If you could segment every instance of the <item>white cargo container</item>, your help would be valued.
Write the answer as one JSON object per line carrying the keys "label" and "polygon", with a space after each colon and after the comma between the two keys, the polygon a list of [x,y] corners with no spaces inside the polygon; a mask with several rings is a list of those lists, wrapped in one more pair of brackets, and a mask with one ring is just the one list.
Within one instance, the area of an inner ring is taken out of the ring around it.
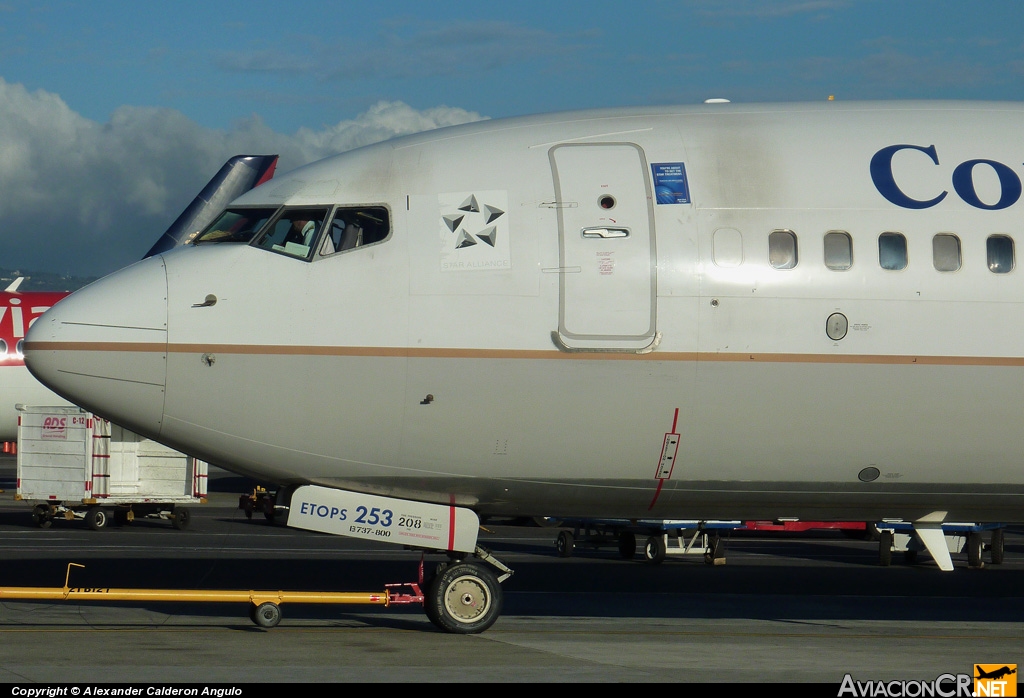
{"label": "white cargo container", "polygon": [[42,407],[18,405],[19,415],[16,499],[34,503],[33,520],[41,527],[49,527],[55,519],[84,519],[93,530],[103,529],[112,520],[122,524],[144,516],[169,520],[180,530],[189,524],[189,512],[185,505],[206,502],[207,464],[122,428],[77,407]]}

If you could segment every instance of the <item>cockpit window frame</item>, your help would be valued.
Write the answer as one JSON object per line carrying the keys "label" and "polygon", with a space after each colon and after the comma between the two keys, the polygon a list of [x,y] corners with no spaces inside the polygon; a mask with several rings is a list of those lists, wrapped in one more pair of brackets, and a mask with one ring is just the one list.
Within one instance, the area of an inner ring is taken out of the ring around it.
{"label": "cockpit window frame", "polygon": [[[263,205],[228,206],[203,230],[192,237],[187,244],[196,245],[201,245],[213,243],[224,243],[250,245],[270,220],[274,220],[280,213],[282,206],[274,204]],[[231,237],[204,239],[206,235],[210,234],[222,220],[225,214],[245,211],[266,211],[270,212],[262,224],[252,230],[249,239],[238,239]]]}
{"label": "cockpit window frame", "polygon": [[[352,204],[336,204],[331,213],[329,220],[316,243],[312,261],[334,258],[359,250],[377,246],[390,240],[394,233],[393,219],[391,207],[384,203]],[[350,247],[337,248],[331,232],[337,229],[339,218],[346,214],[356,214],[362,210],[371,210],[378,209],[383,210],[385,217],[384,224],[387,228],[387,232],[384,237],[370,242],[362,242],[362,235],[360,234],[358,241]],[[333,250],[325,253],[325,249]],[[332,242],[327,243],[329,237]]]}
{"label": "cockpit window frame", "polygon": [[[275,213],[253,237],[249,244],[253,247],[298,260],[309,261],[320,242],[326,222],[333,219],[334,206],[330,204],[302,204],[304,205],[282,206]],[[319,227],[311,239],[308,248],[303,254],[299,254],[296,248],[287,244],[283,245],[272,244],[267,247],[268,237],[274,231],[283,218],[306,212],[316,214],[307,220],[316,219],[319,223]]]}

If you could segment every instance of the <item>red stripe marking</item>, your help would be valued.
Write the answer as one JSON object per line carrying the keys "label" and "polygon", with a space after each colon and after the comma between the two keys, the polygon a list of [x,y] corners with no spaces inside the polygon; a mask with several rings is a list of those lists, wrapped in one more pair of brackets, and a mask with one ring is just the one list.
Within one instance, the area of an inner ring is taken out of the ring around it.
{"label": "red stripe marking", "polygon": [[[655,505],[659,497],[663,487],[664,479],[659,478],[656,492],[647,510],[651,511]],[[675,408],[674,412],[671,434],[677,434],[677,428],[679,412],[679,408]]]}
{"label": "red stripe marking", "polygon": [[664,479],[659,479],[656,492],[648,508],[648,511],[651,511],[655,505],[657,501],[661,491],[664,483]]}
{"label": "red stripe marking", "polygon": [[449,523],[448,550],[454,550],[455,525],[456,515],[454,495],[450,495]]}

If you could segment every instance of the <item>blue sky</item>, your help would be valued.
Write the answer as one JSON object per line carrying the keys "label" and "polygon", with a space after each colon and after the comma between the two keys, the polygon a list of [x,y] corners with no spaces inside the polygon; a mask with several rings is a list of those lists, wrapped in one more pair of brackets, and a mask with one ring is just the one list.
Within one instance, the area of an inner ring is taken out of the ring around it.
{"label": "blue sky", "polygon": [[[1024,81],[1024,3],[1006,0],[982,3],[867,0],[576,2],[329,2],[317,0],[164,3],[0,0],[0,265],[84,274],[107,273],[141,255],[227,157],[237,152],[281,152],[283,169],[373,140],[450,123],[566,109],[651,104],[687,104],[718,96],[741,102],[912,98],[1020,100]],[[46,253],[20,233],[29,222],[67,240],[68,254]],[[61,190],[56,199],[44,195],[44,188]]]}

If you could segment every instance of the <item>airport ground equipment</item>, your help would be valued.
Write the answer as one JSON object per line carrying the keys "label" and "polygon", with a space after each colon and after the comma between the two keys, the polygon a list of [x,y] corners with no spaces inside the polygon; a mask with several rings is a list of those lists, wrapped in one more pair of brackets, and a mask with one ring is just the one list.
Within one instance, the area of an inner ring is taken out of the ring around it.
{"label": "airport ground equipment", "polygon": [[[419,580],[412,583],[388,584],[382,592],[340,592],[249,590],[211,590],[71,587],[70,583],[71,567],[85,567],[76,563],[69,563],[63,587],[0,587],[0,600],[43,600],[66,601],[130,602],[249,603],[249,617],[257,625],[264,628],[276,627],[282,618],[280,606],[284,603],[319,604],[351,604],[388,606],[397,604],[424,603],[423,586],[423,566],[421,561]],[[404,586],[408,591],[401,591]]]}
{"label": "airport ground equipment", "polygon": [[188,527],[190,516],[187,506],[205,502],[207,491],[207,464],[122,428],[77,407],[41,407],[18,405],[19,413],[16,500],[31,502],[33,521],[42,528],[50,527],[55,520],[83,520],[94,530],[102,529],[112,522],[128,523],[139,517],[152,517],[170,521],[178,530]]}
{"label": "airport ground equipment", "polygon": [[[247,519],[251,520],[256,512],[260,512],[267,521],[273,522],[278,513],[276,506],[276,494],[261,486],[256,486],[251,493],[239,495],[238,508],[243,511]],[[285,514],[287,513],[287,507],[281,507]]]}
{"label": "airport ground equipment", "polygon": [[572,531],[562,528],[556,539],[556,549],[560,557],[570,557],[578,545],[598,549],[604,547],[617,547],[622,559],[631,560],[636,556],[637,536],[646,537],[643,552],[644,560],[651,564],[660,564],[667,556],[692,554],[703,555],[705,563],[715,565],[725,565],[724,547],[721,534],[744,527],[743,521],[652,520],[596,519],[559,519],[564,526],[573,526]]}
{"label": "airport ground equipment", "polygon": [[418,603],[424,606],[427,617],[436,626],[448,632],[464,634],[482,632],[492,624],[501,612],[501,595],[497,578],[483,565],[472,562],[452,561],[439,567],[432,579],[424,580],[424,559],[420,559],[417,582],[386,584],[383,591],[364,592],[254,590],[213,590],[77,587],[69,585],[72,567],[85,568],[81,564],[69,562],[63,587],[0,587],[0,601],[29,600],[120,602],[248,603],[251,622],[263,628],[274,628],[282,619],[281,605],[285,603],[368,605],[388,606]]}
{"label": "airport ground equipment", "polygon": [[[918,562],[918,552],[927,550],[941,567],[945,564],[953,566],[949,554],[966,552],[970,568],[980,568],[984,566],[982,551],[988,549],[992,564],[1001,564],[1004,559],[1004,537],[1005,523],[939,523],[933,542],[928,540],[928,530],[922,531],[919,522],[893,521],[884,520],[875,524],[879,535],[879,558],[881,566],[890,566],[894,552],[902,552],[906,562],[912,564]],[[984,532],[990,532],[990,542],[988,546],[984,545],[983,536]]]}

